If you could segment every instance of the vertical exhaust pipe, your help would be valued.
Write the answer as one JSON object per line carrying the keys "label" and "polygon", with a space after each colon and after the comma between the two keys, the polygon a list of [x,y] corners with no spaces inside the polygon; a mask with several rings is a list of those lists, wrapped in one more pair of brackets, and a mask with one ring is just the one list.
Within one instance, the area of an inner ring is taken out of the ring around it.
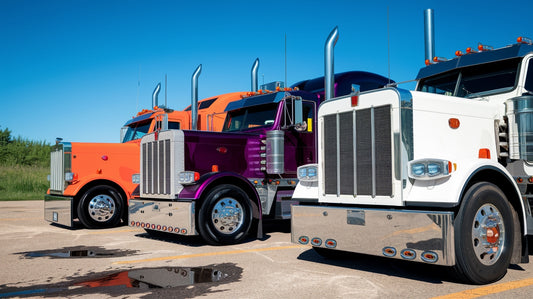
{"label": "vertical exhaust pipe", "polygon": [[158,95],[160,91],[161,87],[161,83],[158,83],[153,92],[152,97],[152,107],[154,107],[158,106]]}
{"label": "vertical exhaust pipe", "polygon": [[191,118],[192,122],[191,126],[191,130],[197,130],[198,112],[198,78],[200,74],[202,69],[202,65],[200,64],[195,71],[192,76],[192,81],[191,83],[192,87],[191,94],[192,92],[191,107]]}
{"label": "vertical exhaust pipe", "polygon": [[434,26],[433,9],[426,9],[424,12],[424,27],[425,49],[425,60],[431,63],[435,55],[435,51],[434,30]]}
{"label": "vertical exhaust pipe", "polygon": [[259,58],[256,58],[251,70],[251,91],[253,92],[257,92],[258,90],[258,72],[259,62]]}
{"label": "vertical exhaust pipe", "polygon": [[325,44],[325,50],[324,48],[325,54],[325,100],[327,101],[334,97],[334,48],[338,40],[338,27],[337,25],[329,35]]}

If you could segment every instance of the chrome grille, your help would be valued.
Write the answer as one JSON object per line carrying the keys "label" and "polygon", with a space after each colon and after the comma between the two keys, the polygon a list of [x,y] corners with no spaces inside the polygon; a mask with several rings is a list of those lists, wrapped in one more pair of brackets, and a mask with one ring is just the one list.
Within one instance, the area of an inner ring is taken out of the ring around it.
{"label": "chrome grille", "polygon": [[167,139],[165,140],[158,140],[147,142],[142,144],[142,174],[142,189],[144,194],[154,194],[169,195],[171,192],[171,141]]}
{"label": "chrome grille", "polygon": [[325,194],[346,195],[392,196],[392,170],[391,105],[385,105],[324,116],[324,128],[323,133],[324,143],[324,162],[323,183]]}
{"label": "chrome grille", "polygon": [[51,149],[50,176],[50,191],[53,191],[62,193],[65,188],[65,179],[64,156],[63,145],[59,145]]}

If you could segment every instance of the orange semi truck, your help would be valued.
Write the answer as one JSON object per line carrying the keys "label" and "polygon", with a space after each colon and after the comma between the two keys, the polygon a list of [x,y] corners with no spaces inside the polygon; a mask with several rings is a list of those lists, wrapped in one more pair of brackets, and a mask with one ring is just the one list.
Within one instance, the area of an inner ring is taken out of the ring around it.
{"label": "orange semi truck", "polygon": [[[168,129],[191,129],[193,121],[191,114],[190,107],[183,111],[174,111],[170,109],[158,107],[155,99],[154,109],[150,110],[144,110],[140,112],[132,119],[126,123],[121,132],[121,143],[88,143],[62,142],[58,140],[51,150],[51,161],[50,188],[45,196],[44,212],[45,220],[70,227],[74,226],[74,219],[78,218],[82,225],[87,228],[103,228],[116,226],[126,219],[128,202],[138,184],[132,181],[132,175],[139,173],[140,149],[140,138],[144,135],[163,128],[168,125]],[[246,92],[234,92],[213,97],[198,101],[198,120],[196,129],[202,130],[221,131],[222,123],[225,117],[224,110],[229,102],[242,99]],[[157,98],[158,86],[152,98]]]}

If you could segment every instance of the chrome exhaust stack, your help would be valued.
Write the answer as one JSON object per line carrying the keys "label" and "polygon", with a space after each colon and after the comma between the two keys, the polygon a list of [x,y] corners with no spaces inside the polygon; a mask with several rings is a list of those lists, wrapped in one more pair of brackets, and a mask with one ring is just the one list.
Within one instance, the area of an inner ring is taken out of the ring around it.
{"label": "chrome exhaust stack", "polygon": [[201,73],[202,67],[201,63],[195,71],[192,76],[192,80],[191,84],[192,89],[191,92],[192,96],[191,103],[191,130],[197,130],[198,112],[198,78]]}
{"label": "chrome exhaust stack", "polygon": [[329,35],[325,44],[325,50],[324,48],[325,56],[325,97],[325,101],[327,101],[334,97],[334,48],[338,40],[338,27],[337,25]]}
{"label": "chrome exhaust stack", "polygon": [[433,19],[434,14],[432,9],[426,9],[424,12],[424,28],[425,50],[425,61],[432,63],[435,56],[435,52],[434,29],[434,17]]}
{"label": "chrome exhaust stack", "polygon": [[160,91],[161,87],[161,83],[158,83],[153,92],[152,97],[152,107],[154,107],[158,106],[158,95]]}
{"label": "chrome exhaust stack", "polygon": [[253,92],[257,92],[258,90],[258,74],[259,62],[259,58],[257,58],[254,63],[251,70],[251,91]]}

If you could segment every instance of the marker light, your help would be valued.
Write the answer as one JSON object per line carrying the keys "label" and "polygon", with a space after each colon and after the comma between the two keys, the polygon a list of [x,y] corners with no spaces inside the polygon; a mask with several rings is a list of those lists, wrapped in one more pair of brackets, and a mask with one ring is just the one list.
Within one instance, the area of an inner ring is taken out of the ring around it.
{"label": "marker light", "polygon": [[478,51],[470,47],[468,47],[467,49],[466,47],[466,52],[467,54],[478,53]]}
{"label": "marker light", "polygon": [[518,43],[522,43],[531,45],[533,44],[533,40],[529,39],[531,38],[523,37],[518,37],[517,40]]}
{"label": "marker light", "polygon": [[449,60],[443,57],[439,57],[435,56],[433,59],[434,62],[444,62]]}
{"label": "marker light", "polygon": [[481,44],[478,45],[478,50],[481,51],[490,51],[494,49],[492,46],[485,45]]}
{"label": "marker light", "polygon": [[455,55],[459,57],[459,56],[463,56],[465,54],[461,51],[459,50],[455,52]]}
{"label": "marker light", "polygon": [[318,168],[318,164],[308,164],[299,167],[297,172],[298,174],[298,179],[302,181],[306,181],[310,182],[313,181],[317,181],[318,179],[317,175],[318,171],[317,166]]}
{"label": "marker light", "polygon": [[198,172],[188,171],[183,171],[185,172],[180,172],[178,175],[178,183],[182,184],[183,185],[189,184],[193,184],[200,179],[200,175]]}
{"label": "marker light", "polygon": [[451,162],[446,160],[434,159],[421,159],[408,162],[409,173],[409,177],[414,179],[421,180],[433,180],[449,176],[454,169],[452,167],[456,165]]}

